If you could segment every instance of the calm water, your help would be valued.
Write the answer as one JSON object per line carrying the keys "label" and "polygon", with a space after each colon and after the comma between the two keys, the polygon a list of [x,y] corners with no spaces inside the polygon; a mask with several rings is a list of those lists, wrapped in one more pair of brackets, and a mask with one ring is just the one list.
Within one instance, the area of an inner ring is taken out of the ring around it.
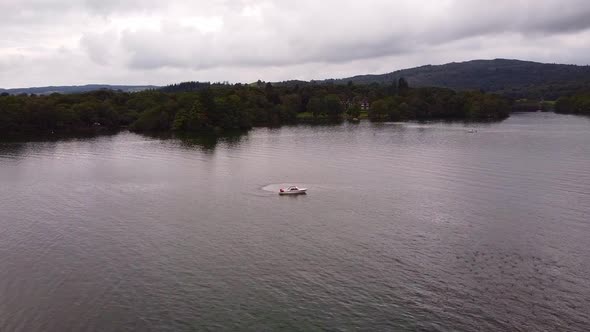
{"label": "calm water", "polygon": [[[214,139],[158,139],[127,133],[103,137],[52,142],[0,143],[0,331],[52,331],[329,330],[438,330],[442,331],[509,330],[585,331],[590,327],[590,118],[537,113],[515,115],[501,123],[478,125],[450,124],[349,124],[314,127],[303,126],[252,130],[246,135]],[[309,186],[308,196],[280,197],[275,193],[282,183]]]}

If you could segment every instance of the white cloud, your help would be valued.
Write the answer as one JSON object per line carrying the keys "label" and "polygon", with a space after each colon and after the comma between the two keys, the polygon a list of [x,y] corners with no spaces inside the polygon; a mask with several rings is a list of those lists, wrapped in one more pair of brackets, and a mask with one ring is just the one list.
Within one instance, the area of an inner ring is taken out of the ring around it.
{"label": "white cloud", "polygon": [[551,62],[590,63],[587,46],[590,23],[590,3],[581,0],[559,1],[508,0],[484,1],[450,0],[396,1],[379,0],[365,1],[298,1],[212,0],[207,1],[105,0],[1,0],[0,5],[0,33],[5,37],[0,40],[0,86],[7,87],[54,84],[80,84],[89,82],[162,84],[184,80],[240,81],[298,79],[314,79],[389,71],[415,65],[482,58],[505,57]]}

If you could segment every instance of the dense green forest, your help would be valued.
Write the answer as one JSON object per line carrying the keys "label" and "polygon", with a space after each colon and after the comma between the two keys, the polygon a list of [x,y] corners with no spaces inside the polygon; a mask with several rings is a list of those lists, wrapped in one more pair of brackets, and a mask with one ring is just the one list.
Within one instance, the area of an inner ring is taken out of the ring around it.
{"label": "dense green forest", "polygon": [[356,84],[367,84],[376,83],[385,84],[404,76],[413,87],[444,87],[459,90],[481,90],[515,99],[555,100],[560,97],[572,95],[578,91],[590,88],[590,66],[583,66],[559,64],[550,64],[527,61],[504,59],[495,59],[493,60],[476,60],[464,62],[455,62],[442,65],[429,65],[396,71],[390,73],[378,75],[363,75],[328,81],[338,84],[345,84],[350,81]]}
{"label": "dense green forest", "polygon": [[555,104],[555,112],[560,113],[569,114],[590,115],[590,92],[581,92],[569,97],[563,97],[559,98]]}
{"label": "dense green forest", "polygon": [[351,83],[344,85],[327,84],[298,86],[274,86],[269,83],[260,82],[249,85],[214,84],[194,82],[172,85],[160,90],[151,90],[132,93],[106,90],[77,94],[25,95],[11,95],[4,93],[0,95],[0,133],[35,132],[39,133],[128,128],[135,131],[193,131],[244,128],[256,126],[271,126],[302,121],[336,121],[366,117],[374,121],[388,121],[446,119],[482,120],[501,119],[508,116],[510,108],[507,100],[499,96],[480,92],[458,92],[442,88],[410,88],[404,78],[388,84],[356,85]]}

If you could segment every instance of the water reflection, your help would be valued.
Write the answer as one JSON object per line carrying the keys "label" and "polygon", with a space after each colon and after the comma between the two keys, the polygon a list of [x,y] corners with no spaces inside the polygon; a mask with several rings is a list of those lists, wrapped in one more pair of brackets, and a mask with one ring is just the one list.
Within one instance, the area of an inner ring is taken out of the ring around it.
{"label": "water reflection", "polygon": [[[105,142],[115,143],[118,134],[133,134],[129,132],[121,131],[105,132],[99,134],[93,133],[62,134],[40,135],[15,135],[0,139],[0,157],[7,158],[17,157],[24,154],[29,154],[31,149],[37,150],[42,149],[47,153],[63,143],[84,142],[90,143],[97,142],[104,146]],[[220,133],[211,132],[207,133],[143,133],[139,135],[156,140],[167,142],[178,142],[178,146],[189,149],[193,149],[197,148],[204,152],[213,152],[219,144],[223,144],[228,148],[235,148],[242,144],[244,140],[248,135],[248,130],[230,130]]]}
{"label": "water reflection", "polygon": [[115,136],[121,132],[120,130],[108,130],[104,130],[68,133],[29,133],[11,134],[8,136],[0,136],[0,144],[7,143],[40,142],[50,142],[67,141],[91,139],[101,137]]}
{"label": "water reflection", "polygon": [[247,136],[249,132],[246,130],[228,130],[221,133],[210,132],[208,133],[151,133],[141,134],[144,136],[164,141],[175,141],[179,142],[179,146],[184,148],[191,149],[197,148],[205,152],[213,152],[218,145],[219,144],[223,144],[229,148],[234,148],[240,145]]}
{"label": "water reflection", "polygon": [[[464,123],[371,123],[270,128],[220,135],[140,135],[133,133],[58,141],[0,143],[0,331],[154,330],[159,331],[230,330],[439,330],[470,331],[480,329],[494,331],[530,330],[587,331],[590,293],[589,235],[590,125],[585,118],[556,115],[524,114],[469,134]],[[296,184],[310,189],[308,196],[278,196],[278,188]],[[19,155],[16,163],[6,155]]]}
{"label": "water reflection", "polygon": [[100,144],[104,144],[105,139],[113,141],[121,131],[105,131],[98,133],[69,133],[32,135],[30,134],[18,134],[0,138],[0,158],[11,159],[17,159],[24,156],[37,153],[51,154],[59,145],[64,143],[87,142],[102,140]]}
{"label": "water reflection", "polygon": [[0,158],[15,158],[15,157],[20,155],[25,151],[26,147],[26,143],[14,142],[0,142]]}

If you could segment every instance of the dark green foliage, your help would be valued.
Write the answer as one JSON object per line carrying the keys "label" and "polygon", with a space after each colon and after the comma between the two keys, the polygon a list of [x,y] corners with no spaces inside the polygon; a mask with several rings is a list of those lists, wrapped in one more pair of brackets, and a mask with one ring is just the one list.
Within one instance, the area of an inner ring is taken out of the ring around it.
{"label": "dark green foliage", "polygon": [[246,113],[239,96],[233,94],[226,97],[219,97],[215,99],[216,110],[218,121],[212,124],[216,127],[227,129],[237,129],[244,128],[242,129],[250,128],[252,125],[251,115]]}
{"label": "dark green foliage", "polygon": [[404,77],[400,77],[398,81],[398,83],[397,88],[400,93],[404,93],[405,92],[409,89],[409,85],[407,81]]}
{"label": "dark green foliage", "polygon": [[480,93],[471,92],[466,94],[468,98],[465,103],[466,117],[469,119],[482,120],[503,118],[509,116],[510,105],[503,99],[496,95],[491,95]]}
{"label": "dark green foliage", "polygon": [[403,77],[413,87],[443,87],[458,90],[480,90],[500,94],[511,98],[520,99],[524,98],[542,100],[555,100],[561,96],[569,96],[579,91],[590,88],[590,66],[581,66],[557,64],[548,64],[525,61],[501,59],[493,60],[478,60],[440,65],[429,65],[396,71],[380,75],[363,75],[335,80],[321,81],[345,85],[352,81],[355,85],[376,83],[381,84],[388,84],[399,80]]}
{"label": "dark green foliage", "polygon": [[325,113],[325,107],[324,98],[322,97],[312,97],[309,101],[307,105],[307,111],[311,113],[312,113],[314,118],[318,118],[322,117]]}
{"label": "dark green foliage", "polygon": [[162,106],[157,106],[142,112],[138,119],[132,124],[131,129],[138,131],[164,131],[170,129],[170,118]]}
{"label": "dark green foliage", "polygon": [[281,103],[283,107],[282,106],[281,113],[281,117],[280,115],[281,122],[287,123],[294,122],[296,119],[297,113],[300,112],[302,105],[302,99],[300,95],[294,93],[288,94],[282,97]]}
{"label": "dark green foliage", "polygon": [[209,88],[211,84],[208,82],[196,82],[192,81],[190,82],[184,82],[176,84],[169,85],[165,87],[160,88],[159,90],[163,92],[185,92],[198,91],[204,89]]}
{"label": "dark green foliage", "polygon": [[394,96],[389,96],[375,100],[371,105],[369,112],[369,118],[374,121],[386,121],[442,119],[462,119],[475,120],[502,119],[508,117],[510,109],[508,101],[500,96],[476,92],[456,92],[450,89],[434,88],[424,88],[414,89],[406,88],[400,90],[400,95]]}
{"label": "dark green foliage", "polygon": [[416,119],[498,119],[506,116],[509,108],[504,98],[479,92],[457,92],[448,89],[434,88],[411,88],[401,79],[393,84],[378,85],[336,84],[277,86],[262,82],[255,85],[243,85],[186,83],[178,85],[195,91],[171,93],[155,90],[130,93],[105,90],[80,94],[22,95],[0,95],[0,135],[18,132],[31,132],[40,133],[111,129],[126,127],[136,131],[163,131],[192,132],[215,129],[243,129],[255,126],[277,125],[295,122],[299,119],[309,121],[340,121],[343,117],[358,118],[367,110],[370,119],[377,121],[394,121]]}
{"label": "dark green foliage", "polygon": [[194,131],[198,130],[203,129],[207,126],[207,119],[202,105],[200,101],[196,100],[192,106],[182,108],[177,111],[172,125],[172,131]]}
{"label": "dark green foliage", "polygon": [[346,114],[350,120],[355,118],[358,119],[360,116],[362,111],[361,107],[357,104],[356,103],[350,107],[346,110]]}
{"label": "dark green foliage", "polygon": [[555,112],[560,113],[569,114],[590,115],[590,92],[585,93],[581,92],[570,97],[562,97],[558,99],[555,105]]}
{"label": "dark green foliage", "polygon": [[389,108],[391,105],[389,99],[389,98],[385,99],[379,99],[372,103],[371,108],[368,114],[370,119],[373,121],[387,121],[388,119],[388,114]]}
{"label": "dark green foliage", "polygon": [[337,94],[330,94],[325,97],[325,106],[327,117],[331,120],[335,120],[340,119],[344,111],[344,108],[340,99]]}

